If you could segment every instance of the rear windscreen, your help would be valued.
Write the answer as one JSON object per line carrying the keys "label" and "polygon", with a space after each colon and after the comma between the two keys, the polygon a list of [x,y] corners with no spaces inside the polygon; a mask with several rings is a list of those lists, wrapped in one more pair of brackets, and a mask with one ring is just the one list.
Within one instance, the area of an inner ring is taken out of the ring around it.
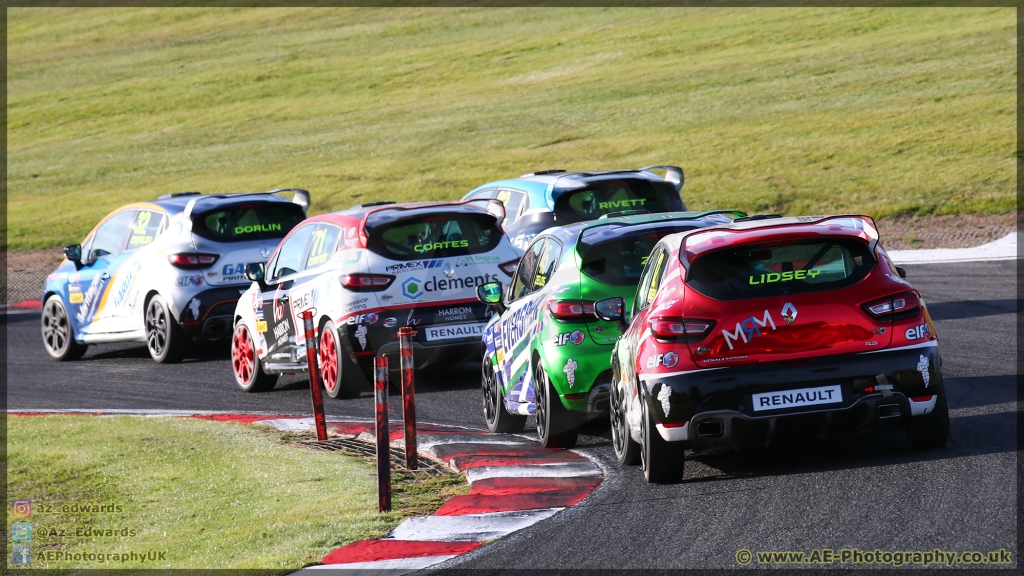
{"label": "rear windscreen", "polygon": [[581,271],[591,278],[606,284],[624,286],[637,284],[653,248],[665,235],[690,229],[693,227],[681,227],[669,229],[661,229],[607,240],[591,245],[580,243],[578,247],[582,263]]}
{"label": "rear windscreen", "polygon": [[254,204],[228,207],[223,209],[202,213],[193,218],[193,232],[200,236],[214,241],[229,242],[283,238],[295,225],[305,219],[305,214],[298,205],[290,203],[278,203],[263,202]]}
{"label": "rear windscreen", "polygon": [[864,278],[875,264],[866,245],[861,241],[845,239],[823,240],[816,239],[767,246],[763,245],[715,251],[697,258],[690,267],[686,284],[708,297],[723,300],[733,300],[768,297],[830,290],[848,287]]}
{"label": "rear windscreen", "polygon": [[401,220],[377,226],[370,230],[368,247],[372,251],[392,260],[412,260],[426,258],[441,258],[475,254],[489,251],[496,247],[501,237],[501,233],[493,216],[485,214],[451,214],[447,215],[431,215]]}
{"label": "rear windscreen", "polygon": [[596,219],[603,215],[630,210],[645,210],[652,213],[683,210],[683,205],[678,192],[668,183],[634,179],[595,182],[586,188],[564,193],[555,202],[555,215],[567,223]]}

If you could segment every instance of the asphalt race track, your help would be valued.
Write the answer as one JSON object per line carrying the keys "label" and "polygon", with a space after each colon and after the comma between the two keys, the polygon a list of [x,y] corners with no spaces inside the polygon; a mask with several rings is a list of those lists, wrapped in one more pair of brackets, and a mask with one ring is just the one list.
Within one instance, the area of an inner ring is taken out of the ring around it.
{"label": "asphalt race track", "polygon": [[[807,446],[794,445],[752,454],[707,456],[689,460],[683,484],[648,486],[639,467],[620,469],[605,436],[587,436],[580,449],[606,470],[606,481],[580,505],[450,562],[461,568],[736,568],[736,551],[810,551],[815,548],[905,551],[988,551],[1006,548],[1017,562],[1016,261],[907,266],[909,280],[921,290],[938,328],[951,421],[949,444],[942,450],[912,451],[901,431]],[[153,363],[142,344],[92,346],[83,360],[65,364],[49,360],[40,342],[38,314],[7,315],[7,409],[176,409],[304,413],[310,411],[309,387],[303,378],[282,378],[273,392],[246,394],[234,387],[225,344],[208,346],[179,365],[163,366]],[[420,421],[483,427],[477,366],[470,364],[437,374],[420,374],[417,379],[417,410]],[[372,418],[372,398],[366,393],[359,400],[325,400],[328,415]]]}

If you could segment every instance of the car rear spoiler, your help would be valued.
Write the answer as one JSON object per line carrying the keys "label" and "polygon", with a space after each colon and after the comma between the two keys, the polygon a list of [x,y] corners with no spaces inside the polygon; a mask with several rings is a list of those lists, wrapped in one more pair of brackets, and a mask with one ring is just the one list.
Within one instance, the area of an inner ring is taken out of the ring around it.
{"label": "car rear spoiler", "polygon": [[504,233],[502,226],[505,216],[504,204],[496,199],[489,199],[477,198],[463,201],[449,202],[429,202],[410,205],[401,205],[391,202],[374,207],[363,215],[359,228],[361,240],[364,246],[368,241],[366,230],[367,222],[371,216],[386,211],[403,211],[473,205],[478,208],[482,203],[486,204],[482,209],[489,214],[495,217],[499,228]]}
{"label": "car rear spoiler", "polygon": [[[871,216],[859,214],[837,214],[828,216],[803,216],[795,217],[796,222],[789,218],[783,218],[777,223],[767,223],[759,227],[760,229],[781,227],[797,225],[821,225],[833,220],[849,220],[860,224],[853,227],[862,230],[868,238],[868,249],[872,255],[879,241],[879,235],[877,225]],[[743,232],[748,230],[734,228],[735,224],[726,224],[719,226],[714,226],[691,231],[681,242],[679,253],[681,262],[685,268],[689,269],[692,253],[686,249],[689,238],[703,236],[710,234],[717,236]],[[747,221],[758,220],[762,221],[770,219],[758,219],[756,214]]]}
{"label": "car rear spoiler", "polygon": [[677,192],[680,192],[684,184],[685,179],[683,169],[676,166],[658,165],[642,167],[639,171],[665,170],[666,172],[664,179],[668,182],[673,185]]}
{"label": "car rear spoiler", "polygon": [[310,195],[307,190],[294,188],[282,188],[264,192],[259,192],[228,194],[204,195],[198,195],[189,201],[183,212],[183,216],[186,222],[191,222],[191,216],[195,206],[199,201],[210,199],[240,198],[250,196],[256,196],[279,195],[284,192],[293,192],[292,202],[300,206],[303,212],[307,212],[310,205]]}

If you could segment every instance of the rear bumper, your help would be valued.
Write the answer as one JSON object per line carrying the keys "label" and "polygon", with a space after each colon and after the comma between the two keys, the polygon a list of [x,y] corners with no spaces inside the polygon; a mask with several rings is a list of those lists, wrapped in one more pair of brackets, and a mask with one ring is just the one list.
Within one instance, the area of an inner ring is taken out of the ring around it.
{"label": "rear bumper", "polygon": [[[644,377],[647,393],[645,399],[662,437],[670,441],[685,441],[699,451],[750,445],[769,445],[779,436],[824,436],[835,433],[854,433],[901,427],[910,418],[929,413],[943,392],[937,343],[933,341],[926,345],[862,354],[816,358],[798,366],[763,364]],[[841,391],[840,401],[824,404],[754,410],[754,394],[795,391],[837,385]]]}
{"label": "rear bumper", "polygon": [[[191,337],[211,340],[229,338],[232,333],[235,308],[240,295],[247,289],[249,285],[236,285],[238,286],[213,288],[193,295],[183,302],[179,303],[181,311],[178,315],[178,321],[185,333]],[[191,305],[194,300],[198,300],[199,304],[197,308]]]}

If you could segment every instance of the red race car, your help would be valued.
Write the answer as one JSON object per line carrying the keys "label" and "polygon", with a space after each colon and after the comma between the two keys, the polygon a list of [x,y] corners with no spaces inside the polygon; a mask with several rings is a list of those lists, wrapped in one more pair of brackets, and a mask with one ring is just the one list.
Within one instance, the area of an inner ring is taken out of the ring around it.
{"label": "red race car", "polygon": [[[905,280],[905,270],[894,265],[878,242],[877,228],[869,216],[787,217],[760,215],[738,219],[731,224],[667,236],[654,247],[642,276],[628,326],[612,354],[613,374],[610,409],[614,448],[619,462],[630,465],[642,461],[648,482],[670,482],[682,479],[685,448],[701,452],[768,444],[786,435],[823,436],[831,432],[860,432],[904,426],[916,447],[942,447],[948,437],[948,416],[935,329],[919,292]],[[612,298],[596,302],[596,314],[603,319],[625,322],[622,298]]]}

